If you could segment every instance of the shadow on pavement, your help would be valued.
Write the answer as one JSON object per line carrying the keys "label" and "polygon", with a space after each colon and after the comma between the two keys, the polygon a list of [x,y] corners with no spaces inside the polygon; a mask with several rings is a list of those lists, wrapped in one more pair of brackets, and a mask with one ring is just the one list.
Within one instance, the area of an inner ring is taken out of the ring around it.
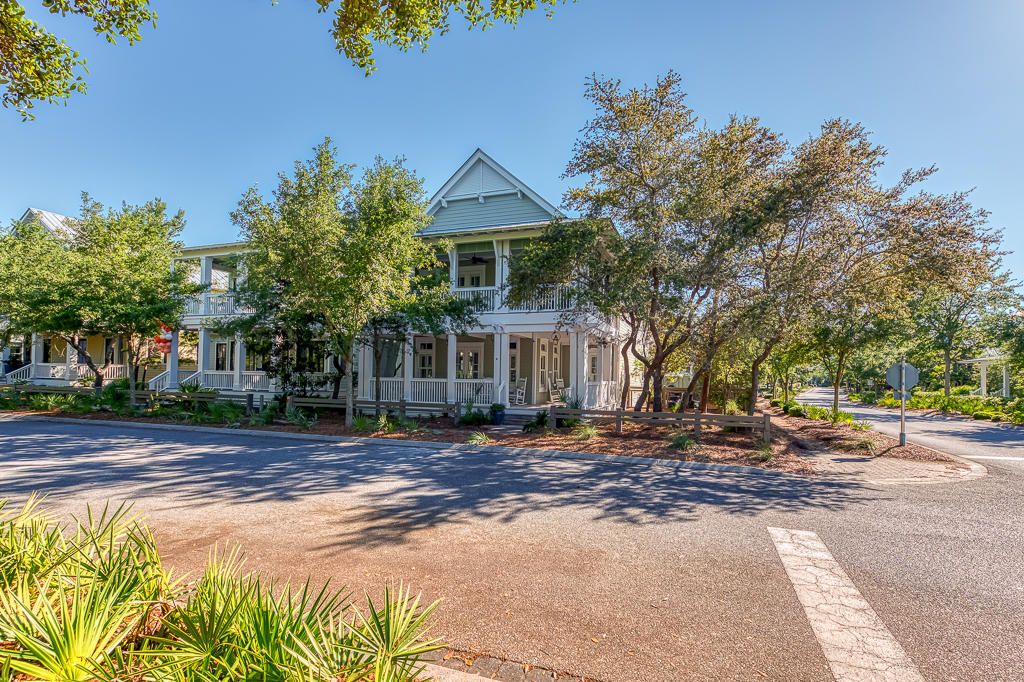
{"label": "shadow on pavement", "polygon": [[557,509],[579,509],[594,518],[629,524],[655,524],[688,520],[707,510],[743,515],[767,511],[794,511],[812,508],[836,510],[859,502],[865,494],[858,484],[785,476],[766,476],[458,451],[355,444],[304,442],[241,435],[125,430],[90,423],[79,425],[38,422],[0,422],[0,477],[3,496],[22,496],[41,490],[55,496],[101,494],[109,487],[111,497],[170,497],[177,504],[199,509],[212,505],[302,501],[324,495],[349,493],[352,506],[337,510],[337,547],[368,547],[403,543],[410,533],[448,523],[465,523],[479,518],[507,523],[529,512]]}

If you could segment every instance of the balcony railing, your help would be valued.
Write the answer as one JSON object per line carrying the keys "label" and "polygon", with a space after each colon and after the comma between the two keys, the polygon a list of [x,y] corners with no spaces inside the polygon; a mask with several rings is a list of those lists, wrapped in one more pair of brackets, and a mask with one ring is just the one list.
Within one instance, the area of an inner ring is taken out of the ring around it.
{"label": "balcony railing", "polygon": [[233,293],[208,293],[197,299],[191,300],[186,304],[185,315],[194,316],[223,316],[237,314],[250,314],[254,311],[251,307],[238,304]]}

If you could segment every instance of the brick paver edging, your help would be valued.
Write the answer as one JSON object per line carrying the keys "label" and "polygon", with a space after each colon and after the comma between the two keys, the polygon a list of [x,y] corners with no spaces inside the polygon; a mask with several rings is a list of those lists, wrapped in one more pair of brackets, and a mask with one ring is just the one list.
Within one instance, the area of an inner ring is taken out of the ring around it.
{"label": "brick paver edging", "polygon": [[550,458],[567,459],[697,470],[706,470],[733,473],[787,477],[808,480],[808,476],[747,466],[650,458],[620,455],[489,445],[478,445],[411,440],[296,433],[277,431],[136,422],[128,422],[113,420],[94,420],[33,415],[3,415],[0,420],[18,420],[39,421],[74,424],[92,424],[217,434],[234,434],[252,437],[271,437],[298,440],[325,442],[358,443],[444,450],[454,449],[459,451],[476,452],[501,455],[521,455]]}

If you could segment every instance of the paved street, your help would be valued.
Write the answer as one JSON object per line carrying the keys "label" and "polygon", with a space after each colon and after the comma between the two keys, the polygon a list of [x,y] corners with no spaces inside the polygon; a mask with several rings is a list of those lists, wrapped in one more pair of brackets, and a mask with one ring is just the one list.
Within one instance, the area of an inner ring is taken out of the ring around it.
{"label": "paved street", "polygon": [[[240,542],[252,566],[286,578],[330,579],[357,589],[376,589],[385,577],[404,578],[431,599],[442,598],[437,631],[455,646],[606,681],[709,679],[830,680],[843,663],[842,635],[834,615],[853,609],[890,679],[1017,680],[1024,678],[1024,540],[1020,500],[1024,491],[1024,466],[984,460],[992,474],[976,480],[929,485],[880,485],[808,478],[739,474],[383,445],[306,442],[267,437],[2,419],[0,423],[0,494],[20,498],[37,489],[49,493],[49,502],[67,512],[80,511],[85,502],[130,499],[147,515],[169,563],[186,571],[197,568],[215,543]],[[817,570],[834,576],[833,587],[806,581]],[[834,598],[843,600],[838,612],[825,607]]]}
{"label": "paved street", "polygon": [[[1020,475],[1024,472],[1024,428],[1010,424],[985,421],[938,413],[923,415],[907,413],[908,441],[971,459],[994,471]],[[898,409],[878,408],[850,402],[841,394],[839,408],[852,414],[858,419],[869,422],[876,431],[898,438],[900,431],[900,413]],[[811,388],[796,398],[801,402],[831,408],[833,399],[832,388]]]}

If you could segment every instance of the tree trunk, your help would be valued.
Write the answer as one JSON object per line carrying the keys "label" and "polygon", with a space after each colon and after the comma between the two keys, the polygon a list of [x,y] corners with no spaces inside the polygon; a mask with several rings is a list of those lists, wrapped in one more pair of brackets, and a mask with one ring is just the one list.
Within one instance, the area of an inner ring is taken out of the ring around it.
{"label": "tree trunk", "polygon": [[711,381],[711,374],[709,370],[704,375],[701,391],[701,394],[699,410],[703,413],[708,411],[710,391]]}
{"label": "tree trunk", "polygon": [[650,386],[650,371],[645,368],[642,387],[640,394],[634,406],[634,411],[638,412],[642,411]]}
{"label": "tree trunk", "polygon": [[946,347],[943,351],[944,367],[944,395],[948,398],[951,394],[951,363],[950,350]]}
{"label": "tree trunk", "polygon": [[625,371],[626,377],[621,391],[619,409],[624,411],[629,401],[631,388],[631,372],[629,371],[630,365],[629,357],[631,348],[635,340],[635,331],[634,335],[625,342],[621,347],[620,352],[623,362],[622,366]]}
{"label": "tree trunk", "polygon": [[846,359],[845,354],[839,353],[836,359],[836,375],[833,381],[834,386],[833,397],[833,410],[832,417],[834,422],[838,421],[839,403],[839,396],[840,388],[843,378],[845,361]]}
{"label": "tree trunk", "polygon": [[333,380],[332,393],[332,400],[338,400],[343,376],[347,373],[345,362],[336,353],[332,355],[332,364],[335,370],[335,376]]}
{"label": "tree trunk", "polygon": [[664,377],[662,363],[658,362],[652,373],[652,408],[654,412],[664,412],[663,398],[664,390]]}
{"label": "tree trunk", "polygon": [[345,425],[347,428],[351,428],[353,421],[353,417],[355,406],[354,393],[354,389],[352,381],[352,372],[346,372],[345,377],[345,393],[346,397],[345,412]]}
{"label": "tree trunk", "polygon": [[87,348],[87,339],[83,339],[76,337],[62,336],[69,347],[68,353],[72,347],[84,357],[86,364],[94,374],[94,388],[97,399],[101,395],[103,378],[102,373],[106,366],[106,364],[102,367],[97,367]]}
{"label": "tree trunk", "polygon": [[751,367],[751,384],[750,403],[747,409],[747,415],[753,415],[757,400],[759,388],[760,376],[760,369],[762,365],[767,359],[775,345],[773,340],[768,342],[763,352],[753,360]]}

